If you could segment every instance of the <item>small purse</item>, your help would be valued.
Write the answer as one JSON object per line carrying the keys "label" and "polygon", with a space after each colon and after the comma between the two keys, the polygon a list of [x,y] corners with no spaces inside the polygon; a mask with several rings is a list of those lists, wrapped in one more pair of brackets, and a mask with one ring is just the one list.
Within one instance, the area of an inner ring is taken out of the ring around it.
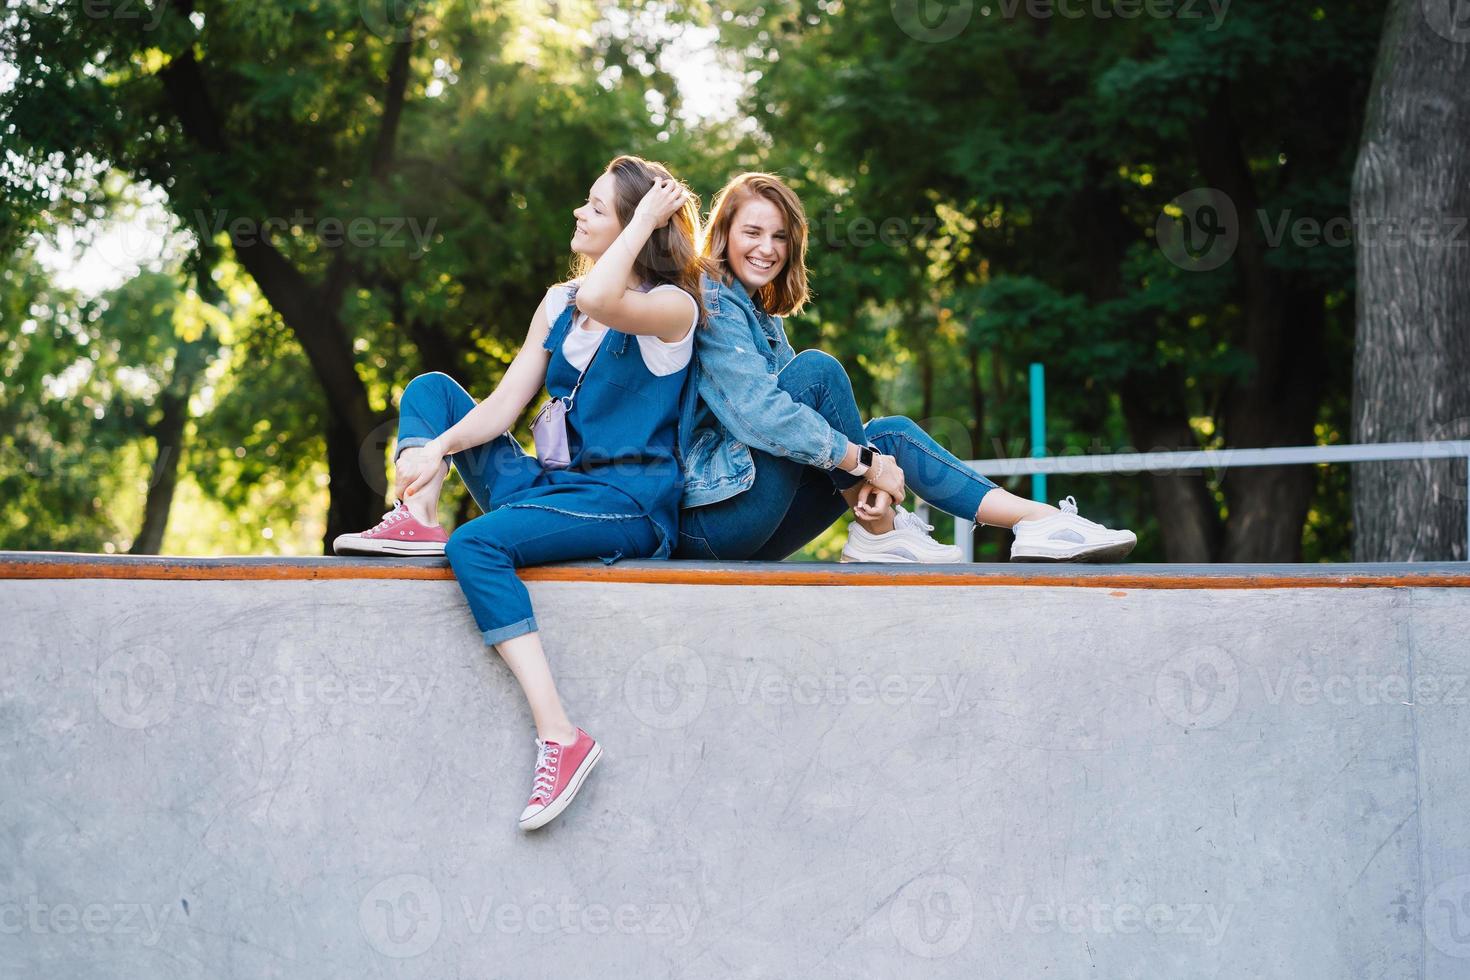
{"label": "small purse", "polygon": [[601,343],[582,372],[569,396],[551,398],[541,407],[530,426],[538,458],[544,469],[567,469],[571,463],[570,448],[566,422],[566,417],[573,407],[575,397],[600,348]]}

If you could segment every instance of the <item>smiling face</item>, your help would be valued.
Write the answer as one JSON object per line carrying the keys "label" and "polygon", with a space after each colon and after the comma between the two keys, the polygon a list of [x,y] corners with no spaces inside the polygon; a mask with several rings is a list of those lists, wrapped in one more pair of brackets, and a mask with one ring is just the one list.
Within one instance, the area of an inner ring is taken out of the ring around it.
{"label": "smiling face", "polygon": [[731,222],[726,250],[726,262],[731,273],[753,294],[774,280],[786,266],[790,251],[787,227],[782,211],[771,201],[763,196],[752,195],[739,206]]}
{"label": "smiling face", "polygon": [[594,260],[602,255],[618,237],[623,227],[616,210],[617,180],[611,172],[604,172],[590,188],[587,202],[572,211],[577,223],[570,243],[572,251]]}

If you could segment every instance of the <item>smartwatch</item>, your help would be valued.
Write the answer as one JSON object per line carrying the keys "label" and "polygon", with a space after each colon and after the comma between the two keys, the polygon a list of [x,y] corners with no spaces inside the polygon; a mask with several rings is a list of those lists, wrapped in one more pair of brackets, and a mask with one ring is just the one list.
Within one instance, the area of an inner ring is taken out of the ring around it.
{"label": "smartwatch", "polygon": [[848,472],[855,476],[863,476],[871,467],[874,460],[874,453],[872,448],[867,446],[858,447],[859,464],[859,468]]}

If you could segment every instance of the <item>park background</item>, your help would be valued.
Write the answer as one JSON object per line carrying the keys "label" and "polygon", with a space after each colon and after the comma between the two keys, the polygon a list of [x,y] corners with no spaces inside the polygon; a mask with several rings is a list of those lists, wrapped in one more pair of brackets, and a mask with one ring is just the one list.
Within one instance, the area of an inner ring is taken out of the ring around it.
{"label": "park background", "polygon": [[[0,56],[0,548],[175,554],[318,554],[334,534],[369,526],[381,516],[396,397],[416,373],[444,370],[482,398],[502,375],[546,286],[567,275],[572,211],[609,157],[628,151],[664,161],[705,199],[742,169],[777,171],[803,196],[811,221],[812,306],[786,324],[795,348],[822,347],[844,362],[867,415],[910,414],[961,458],[1031,456],[1028,366],[1046,366],[1047,455],[1470,437],[1465,230],[1449,219],[1468,213],[1466,79],[1470,30],[1440,1],[934,0],[694,3],[117,0],[6,0]],[[1051,478],[1051,498],[1075,493],[1089,517],[1139,532],[1136,561],[1260,561],[1465,558],[1463,461]],[[1373,241],[1383,217],[1430,220],[1428,242]],[[976,559],[1004,560],[1010,532],[980,528]],[[474,517],[474,504],[450,481],[449,524]],[[804,553],[834,559],[840,525]]]}

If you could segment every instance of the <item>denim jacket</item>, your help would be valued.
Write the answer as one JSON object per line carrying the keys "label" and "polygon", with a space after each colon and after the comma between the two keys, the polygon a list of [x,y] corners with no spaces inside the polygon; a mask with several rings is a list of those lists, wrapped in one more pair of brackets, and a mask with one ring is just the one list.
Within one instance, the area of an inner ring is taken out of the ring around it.
{"label": "denim jacket", "polygon": [[819,412],[794,400],[777,385],[777,374],[795,357],[779,318],[766,314],[738,283],[730,286],[704,276],[702,282],[707,318],[696,337],[698,392],[693,435],[685,453],[684,509],[706,506],[748,490],[756,477],[751,448],[824,469],[834,469],[848,450],[848,437],[831,427]]}

